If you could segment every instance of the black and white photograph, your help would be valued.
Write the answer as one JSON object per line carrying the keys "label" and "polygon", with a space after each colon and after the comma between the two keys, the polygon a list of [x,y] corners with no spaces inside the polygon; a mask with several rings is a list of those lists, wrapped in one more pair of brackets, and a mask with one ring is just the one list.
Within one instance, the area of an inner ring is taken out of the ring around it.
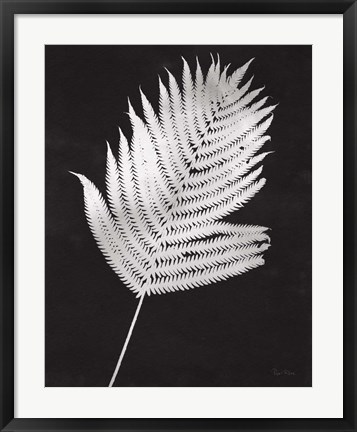
{"label": "black and white photograph", "polygon": [[312,387],[312,45],[45,45],[45,387]]}

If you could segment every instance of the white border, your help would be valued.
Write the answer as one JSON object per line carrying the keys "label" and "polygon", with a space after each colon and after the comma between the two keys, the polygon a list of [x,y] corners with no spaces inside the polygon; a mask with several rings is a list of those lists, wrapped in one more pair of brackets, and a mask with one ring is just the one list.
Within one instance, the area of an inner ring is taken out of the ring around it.
{"label": "white border", "polygon": [[[124,417],[128,418],[185,417],[245,417],[249,418],[298,417],[342,417],[342,16],[338,15],[263,15],[201,15],[188,16],[170,15],[51,16],[21,15],[15,18],[15,40],[16,174],[16,253],[15,388],[15,417]],[[313,388],[48,388],[44,388],[44,172],[44,44],[163,44],[169,44],[313,44],[313,312]]]}

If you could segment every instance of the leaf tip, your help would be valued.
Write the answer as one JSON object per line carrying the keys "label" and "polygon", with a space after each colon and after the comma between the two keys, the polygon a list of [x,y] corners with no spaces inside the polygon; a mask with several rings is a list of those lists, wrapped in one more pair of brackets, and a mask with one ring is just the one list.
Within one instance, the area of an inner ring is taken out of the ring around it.
{"label": "leaf tip", "polygon": [[134,111],[134,110],[129,97],[127,98],[128,106],[128,110],[129,108],[128,114],[132,114]]}
{"label": "leaf tip", "polygon": [[112,154],[111,148],[109,143],[106,139],[107,150],[107,154],[110,155]]}
{"label": "leaf tip", "polygon": [[74,171],[67,171],[71,174],[75,176],[79,179],[82,184],[83,186],[84,184],[87,179],[86,177],[81,174],[73,172]]}

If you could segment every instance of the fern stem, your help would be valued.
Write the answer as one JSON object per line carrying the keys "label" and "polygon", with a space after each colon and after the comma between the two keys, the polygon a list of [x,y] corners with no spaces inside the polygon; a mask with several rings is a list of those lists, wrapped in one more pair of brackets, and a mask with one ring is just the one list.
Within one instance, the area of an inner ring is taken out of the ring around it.
{"label": "fern stem", "polygon": [[140,298],[138,305],[131,324],[124,344],[117,363],[112,377],[110,382],[109,387],[113,387],[116,377],[118,373],[124,356],[129,342],[136,322],[139,313],[142,305],[145,294],[145,292]]}

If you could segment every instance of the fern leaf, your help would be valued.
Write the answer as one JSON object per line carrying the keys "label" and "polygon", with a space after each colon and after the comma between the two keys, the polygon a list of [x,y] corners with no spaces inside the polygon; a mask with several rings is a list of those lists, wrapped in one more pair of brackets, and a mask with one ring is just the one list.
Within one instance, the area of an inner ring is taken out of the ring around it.
{"label": "fern leaf", "polygon": [[[83,176],[79,177],[84,187],[87,219],[96,241],[110,264],[129,287],[139,295],[162,292],[160,278],[163,273],[158,257],[170,251],[169,244],[185,245],[185,251],[189,253],[190,241],[200,239],[199,247],[202,259],[210,263],[209,273],[213,272],[216,265],[224,277],[220,259],[210,261],[207,254],[219,253],[223,257],[234,250],[238,261],[245,257],[239,251],[230,248],[230,239],[235,240],[235,235],[217,239],[213,242],[207,241],[212,235],[212,223],[221,219],[245,205],[264,185],[266,179],[260,178],[262,166],[252,171],[253,166],[262,161],[268,153],[256,154],[270,137],[264,135],[272,121],[272,115],[275,105],[265,106],[268,97],[257,99],[263,89],[250,90],[252,79],[241,85],[251,61],[227,76],[228,67],[221,69],[220,62],[213,59],[205,78],[197,59],[196,73],[194,78],[187,62],[183,58],[182,91],[172,74],[168,72],[169,87],[159,82],[160,93],[159,112],[155,113],[152,105],[141,90],[144,119],[139,118],[129,101],[128,113],[133,132],[130,146],[120,131],[119,157],[116,161],[108,144],[106,185],[110,211],[99,193]],[[170,266],[170,271],[184,268],[186,273],[180,272],[181,277],[193,277],[197,268],[191,265],[201,260],[179,252]],[[259,255],[266,249],[258,247],[255,252]],[[188,281],[185,286],[191,286]]]}
{"label": "fern leaf", "polygon": [[[205,78],[197,59],[196,73],[194,78],[187,62],[183,58],[182,91],[172,74],[168,72],[169,84],[168,88],[160,81],[159,113],[156,114],[151,104],[141,90],[144,119],[139,118],[129,101],[128,113],[133,132],[130,147],[121,132],[118,161],[114,157],[108,144],[106,185],[110,211],[95,186],[83,177],[79,176],[84,188],[87,219],[97,243],[110,264],[129,287],[140,295],[162,292],[160,278],[166,271],[185,270],[178,273],[187,279],[186,286],[191,286],[188,280],[200,268],[200,262],[209,264],[208,274],[214,272],[214,267],[219,268],[223,279],[226,275],[222,269],[223,262],[218,258],[210,261],[207,256],[218,254],[222,257],[236,253],[236,259],[241,263],[245,256],[236,249],[231,249],[230,240],[235,241],[237,235],[206,241],[212,234],[212,223],[221,219],[244,205],[263,187],[265,180],[260,177],[262,166],[252,171],[253,166],[262,161],[268,153],[256,154],[270,137],[264,135],[271,123],[275,105],[265,107],[266,97],[256,100],[263,89],[251,90],[252,79],[240,86],[251,61],[227,76],[228,67],[222,68],[213,58]],[[169,243],[181,246],[188,254],[190,246],[195,250],[200,247],[201,258],[192,259],[189,255],[181,253],[171,255],[174,259],[169,268],[159,266],[165,261],[157,258],[170,249]],[[258,256],[266,249],[258,247],[254,250]],[[191,244],[192,239],[200,239],[201,243]],[[201,285],[197,280],[192,286]]]}

